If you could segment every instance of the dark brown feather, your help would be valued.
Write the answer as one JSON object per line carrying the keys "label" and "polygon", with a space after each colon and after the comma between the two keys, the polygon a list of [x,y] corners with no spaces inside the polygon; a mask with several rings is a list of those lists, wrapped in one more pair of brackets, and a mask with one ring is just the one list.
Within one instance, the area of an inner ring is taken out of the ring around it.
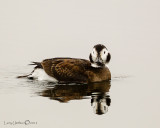
{"label": "dark brown feather", "polygon": [[52,58],[54,59],[49,59],[45,60],[41,63],[43,67],[43,68],[47,74],[55,78],[59,81],[64,82],[62,81],[67,82],[83,82],[81,83],[87,82],[88,77],[87,76],[85,73],[86,68],[89,66],[90,66],[90,62],[87,60],[80,59],[64,58]]}

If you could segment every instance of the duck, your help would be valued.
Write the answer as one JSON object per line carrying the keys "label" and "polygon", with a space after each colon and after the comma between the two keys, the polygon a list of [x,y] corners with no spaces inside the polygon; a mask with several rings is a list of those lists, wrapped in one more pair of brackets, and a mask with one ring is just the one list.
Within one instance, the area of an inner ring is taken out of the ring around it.
{"label": "duck", "polygon": [[106,47],[102,44],[97,44],[96,46],[95,44],[90,54],[89,55],[89,60],[76,58],[62,57],[61,57],[46,59],[41,62],[33,62],[29,65],[35,65],[34,69],[30,74],[22,76],[18,76],[17,78],[21,78],[26,77],[33,80],[36,79],[40,81],[46,81],[60,83],[89,83],[98,82],[107,81],[111,80],[111,73],[108,67],[109,66],[107,66],[111,59],[111,55]]}

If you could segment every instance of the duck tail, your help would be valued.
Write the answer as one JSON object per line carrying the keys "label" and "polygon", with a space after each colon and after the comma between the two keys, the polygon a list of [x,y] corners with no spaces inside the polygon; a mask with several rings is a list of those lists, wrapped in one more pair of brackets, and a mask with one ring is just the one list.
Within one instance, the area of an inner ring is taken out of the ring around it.
{"label": "duck tail", "polygon": [[27,75],[18,76],[15,78],[25,78],[29,76],[31,74]]}
{"label": "duck tail", "polygon": [[35,70],[35,69],[39,68],[43,69],[43,68],[40,62],[30,62],[32,63],[28,65],[35,65],[34,69],[31,73],[27,75],[17,76],[17,78],[25,78],[31,76],[29,75],[33,75],[32,74]]}

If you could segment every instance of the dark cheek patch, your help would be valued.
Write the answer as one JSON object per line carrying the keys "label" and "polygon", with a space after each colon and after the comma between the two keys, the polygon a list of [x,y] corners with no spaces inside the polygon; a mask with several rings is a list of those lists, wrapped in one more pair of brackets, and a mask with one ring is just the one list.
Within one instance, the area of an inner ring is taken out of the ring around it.
{"label": "dark cheek patch", "polygon": [[109,52],[106,59],[107,64],[108,62],[109,64],[110,58],[111,60],[111,54]]}
{"label": "dark cheek patch", "polygon": [[91,63],[93,63],[92,55],[90,54],[89,58]]}

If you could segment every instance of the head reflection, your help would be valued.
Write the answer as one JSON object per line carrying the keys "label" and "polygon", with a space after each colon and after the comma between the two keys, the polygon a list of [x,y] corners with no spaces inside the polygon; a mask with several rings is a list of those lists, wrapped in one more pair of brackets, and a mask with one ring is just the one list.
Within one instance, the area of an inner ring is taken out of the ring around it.
{"label": "head reflection", "polygon": [[51,87],[47,87],[41,92],[40,93],[41,96],[48,97],[53,100],[54,100],[58,101],[62,103],[66,103],[70,101],[71,100],[91,99],[91,105],[93,108],[94,113],[100,115],[105,114],[108,110],[109,105],[110,107],[111,100],[109,95],[109,91],[111,84],[110,86],[110,82],[100,82],[98,83],[93,83],[81,85],[73,84],[75,85],[58,85],[58,84]]}
{"label": "head reflection", "polygon": [[108,107],[110,106],[111,101],[110,97],[107,93],[103,93],[97,92],[96,93],[92,93],[91,105],[93,106],[93,110],[95,114],[101,115],[106,113],[108,111]]}

